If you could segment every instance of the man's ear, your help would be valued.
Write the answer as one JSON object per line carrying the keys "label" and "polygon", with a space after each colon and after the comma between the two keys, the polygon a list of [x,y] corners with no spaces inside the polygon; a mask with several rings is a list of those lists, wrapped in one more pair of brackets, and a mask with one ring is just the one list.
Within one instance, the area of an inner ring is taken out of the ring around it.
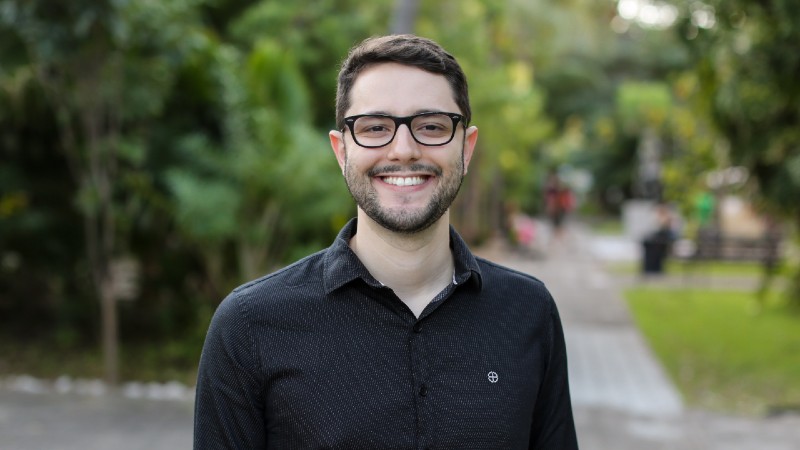
{"label": "man's ear", "polygon": [[478,134],[478,128],[474,126],[470,126],[466,131],[465,136],[463,151],[464,167],[464,175],[466,175],[468,171],[469,164],[472,158],[475,148],[477,142]]}
{"label": "man's ear", "polygon": [[346,153],[344,140],[344,136],[342,132],[337,130],[331,130],[329,133],[329,138],[332,149],[336,157],[338,163],[343,174],[345,170]]}

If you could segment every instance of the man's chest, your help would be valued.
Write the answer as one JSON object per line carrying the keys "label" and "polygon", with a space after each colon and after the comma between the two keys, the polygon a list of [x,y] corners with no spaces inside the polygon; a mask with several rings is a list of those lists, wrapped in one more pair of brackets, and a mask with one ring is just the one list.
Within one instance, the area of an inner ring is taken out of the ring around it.
{"label": "man's chest", "polygon": [[504,327],[477,320],[438,321],[432,318],[416,323],[400,321],[385,317],[372,323],[350,321],[350,327],[332,321],[330,326],[301,330],[284,329],[273,332],[261,347],[265,381],[265,420],[270,436],[268,442],[282,443],[277,448],[514,448],[527,442],[531,416],[545,365],[547,350],[538,327]]}

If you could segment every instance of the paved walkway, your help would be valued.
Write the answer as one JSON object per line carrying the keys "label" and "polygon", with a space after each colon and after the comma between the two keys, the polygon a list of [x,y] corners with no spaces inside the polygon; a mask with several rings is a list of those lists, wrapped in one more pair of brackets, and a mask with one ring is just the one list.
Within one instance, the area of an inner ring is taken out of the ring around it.
{"label": "paved walkway", "polygon": [[18,392],[7,389],[0,389],[0,450],[39,450],[43,449],[62,450],[167,450],[191,449],[193,405],[190,401],[129,399],[119,395],[67,394]]}
{"label": "paved walkway", "polygon": [[603,262],[608,260],[639,261],[638,244],[625,239],[593,236],[585,226],[572,224],[561,242],[539,248],[535,255],[509,251],[500,244],[483,250],[484,255],[542,279],[554,295],[563,321],[568,351],[571,392],[581,448],[593,450],[687,449],[780,450],[800,449],[800,416],[788,416],[760,419],[725,416],[689,409],[634,324],[622,296],[622,289],[636,278],[612,276],[605,271]]}
{"label": "paved walkway", "polygon": [[[621,295],[621,289],[627,282],[604,272],[602,259],[638,259],[638,247],[626,240],[594,237],[583,227],[573,226],[563,243],[548,249],[545,256],[524,255],[499,246],[482,249],[481,253],[499,262],[532,274],[545,281],[555,296],[562,316],[569,355],[571,386],[579,440],[583,450],[658,450],[662,449],[701,450],[781,450],[800,449],[800,417],[788,415],[769,419],[741,418],[717,415],[687,408],[633,323]],[[27,390],[38,393],[19,392],[27,389],[0,389],[0,450],[68,449],[167,450],[191,448],[192,404],[190,400],[152,400],[147,396],[137,399],[93,393],[91,388],[82,394],[43,393],[42,387],[29,382]]]}

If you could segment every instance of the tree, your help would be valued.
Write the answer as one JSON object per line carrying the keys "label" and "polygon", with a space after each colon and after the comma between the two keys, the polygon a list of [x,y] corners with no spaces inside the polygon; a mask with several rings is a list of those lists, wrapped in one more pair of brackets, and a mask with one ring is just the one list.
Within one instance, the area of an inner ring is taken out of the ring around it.
{"label": "tree", "polygon": [[[740,0],[710,0],[703,2],[693,2],[684,9],[683,21],[677,30],[691,52],[704,106],[729,150],[731,164],[748,167],[764,210],[790,218],[796,228],[800,225],[800,133],[800,84],[796,82],[800,67],[800,54],[796,51],[800,46],[800,12],[793,1],[785,0],[767,0],[755,2]],[[800,302],[800,270],[794,277],[794,300]]]}
{"label": "tree", "polygon": [[185,49],[181,44],[193,25],[192,2],[172,2],[166,6],[154,1],[129,2],[97,1],[56,2],[3,0],[0,6],[2,24],[25,50],[21,57],[22,71],[29,70],[30,81],[38,84],[54,117],[61,147],[79,190],[77,202],[84,220],[84,238],[91,276],[102,310],[102,330],[106,380],[113,384],[118,380],[118,336],[117,300],[124,295],[122,277],[130,277],[114,269],[128,252],[126,226],[132,221],[124,205],[132,199],[123,186],[127,171],[135,170],[142,163],[145,151],[133,130],[139,128],[160,111],[174,74],[176,62]]}
{"label": "tree", "polygon": [[697,10],[688,9],[683,26],[679,29],[694,57],[696,69],[708,109],[718,128],[729,144],[732,163],[744,165],[750,169],[766,202],[773,208],[792,218],[796,224],[800,224],[800,205],[795,201],[800,195],[800,130],[797,125],[800,121],[800,87],[795,79],[800,70],[800,57],[795,50],[800,44],[800,13],[792,2],[779,0],[757,2],[737,1],[721,1],[705,2],[715,10],[716,26],[706,29],[697,27]]}
{"label": "tree", "polygon": [[[176,204],[176,221],[186,237],[196,245],[205,263],[213,296],[221,297],[236,284],[258,277],[299,250],[290,247],[305,239],[310,248],[325,244],[309,237],[331,236],[334,224],[328,219],[347,210],[348,197],[338,177],[334,159],[327,150],[327,142],[311,123],[310,96],[296,60],[271,40],[264,39],[255,44],[249,54],[242,54],[229,46],[216,45],[211,50],[215,77],[211,89],[217,91],[223,119],[220,139],[197,131],[187,134],[178,141],[178,149],[185,157],[169,171],[167,180]],[[232,263],[225,256],[232,252],[234,256]]]}

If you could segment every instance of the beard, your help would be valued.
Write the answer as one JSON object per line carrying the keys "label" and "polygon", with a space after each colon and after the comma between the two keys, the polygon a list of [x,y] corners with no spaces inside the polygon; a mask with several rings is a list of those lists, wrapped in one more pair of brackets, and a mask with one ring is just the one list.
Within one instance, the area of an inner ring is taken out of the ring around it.
{"label": "beard", "polygon": [[389,231],[405,234],[414,234],[425,230],[438,221],[450,207],[460,189],[464,175],[463,147],[461,156],[453,163],[448,176],[443,176],[444,171],[440,168],[435,166],[422,164],[413,164],[407,167],[408,171],[433,173],[440,181],[427,204],[420,209],[401,208],[387,208],[382,205],[372,183],[372,178],[379,173],[385,175],[402,171],[404,166],[392,165],[372,168],[366,174],[358,173],[351,165],[348,157],[345,161],[345,178],[348,189],[356,203],[371,219]]}

